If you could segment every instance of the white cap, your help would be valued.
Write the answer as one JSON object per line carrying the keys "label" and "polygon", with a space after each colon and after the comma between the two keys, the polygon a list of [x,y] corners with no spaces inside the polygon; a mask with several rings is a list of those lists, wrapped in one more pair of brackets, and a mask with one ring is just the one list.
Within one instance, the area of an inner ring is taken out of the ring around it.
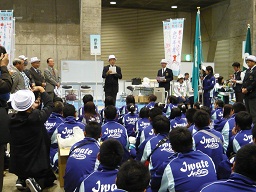
{"label": "white cap", "polygon": [[24,55],[20,55],[18,58],[25,61],[25,60],[29,59]]}
{"label": "white cap", "polygon": [[117,60],[115,56],[116,55],[109,55],[109,60],[112,59],[113,59]]}
{"label": "white cap", "polygon": [[247,61],[249,60],[250,61],[256,62],[256,57],[254,55],[250,55],[244,59]]}
{"label": "white cap", "polygon": [[184,75],[183,74],[179,74],[178,77],[178,79],[184,78]]}
{"label": "white cap", "polygon": [[205,71],[206,71],[206,66],[202,65],[201,64],[201,69]]}
{"label": "white cap", "polygon": [[219,78],[220,76],[221,75],[217,73],[215,74],[214,75],[215,78]]}
{"label": "white cap", "polygon": [[162,59],[160,63],[160,64],[165,63],[167,64],[169,62],[165,59]]}
{"label": "white cap", "polygon": [[30,63],[31,62],[32,63],[36,62],[40,62],[40,59],[36,57],[31,57]]}
{"label": "white cap", "polygon": [[12,99],[11,104],[14,110],[19,111],[25,111],[30,108],[35,101],[35,96],[33,92],[29,90],[19,90],[14,94]]}

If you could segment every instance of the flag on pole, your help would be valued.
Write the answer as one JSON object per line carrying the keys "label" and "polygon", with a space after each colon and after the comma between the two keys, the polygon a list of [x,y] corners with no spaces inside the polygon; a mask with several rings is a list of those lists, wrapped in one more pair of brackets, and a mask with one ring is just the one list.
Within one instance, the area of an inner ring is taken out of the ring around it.
{"label": "flag on pole", "polygon": [[246,70],[248,67],[245,60],[246,58],[247,57],[252,54],[251,47],[251,39],[250,28],[250,24],[248,24],[246,38],[245,45],[244,60],[243,66],[243,70]]}
{"label": "flag on pole", "polygon": [[201,67],[202,59],[202,44],[201,39],[200,22],[200,7],[198,7],[198,9],[196,19],[195,39],[194,46],[194,58],[193,69],[192,82],[192,86],[194,90],[194,102],[198,102],[198,91],[199,75],[199,71]]}

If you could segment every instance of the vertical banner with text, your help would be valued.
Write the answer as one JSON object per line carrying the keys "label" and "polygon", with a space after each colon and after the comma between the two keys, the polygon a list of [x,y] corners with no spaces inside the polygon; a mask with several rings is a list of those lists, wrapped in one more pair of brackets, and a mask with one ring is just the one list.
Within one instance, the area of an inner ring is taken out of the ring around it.
{"label": "vertical banner with text", "polygon": [[9,56],[10,64],[12,59],[12,58],[14,54],[13,39],[14,41],[14,24],[13,11],[11,10],[3,10],[5,11],[0,11],[0,45],[5,47],[6,50],[9,55]]}
{"label": "vertical banner with text", "polygon": [[164,39],[165,57],[169,62],[167,66],[169,68],[173,70],[173,74],[176,76],[178,76],[180,72],[181,57],[183,34],[184,22],[184,18],[180,18],[176,19],[170,19],[170,21],[163,21]]}

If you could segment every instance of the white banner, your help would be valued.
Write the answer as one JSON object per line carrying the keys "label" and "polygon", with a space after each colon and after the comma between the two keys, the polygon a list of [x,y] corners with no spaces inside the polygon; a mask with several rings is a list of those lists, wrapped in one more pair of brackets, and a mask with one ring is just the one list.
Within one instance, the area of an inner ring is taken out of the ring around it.
{"label": "white banner", "polygon": [[165,21],[163,22],[164,32],[164,40],[165,56],[165,60],[166,58],[169,62],[167,66],[168,68],[172,69],[174,75],[177,76],[180,74],[181,55],[182,47],[183,34],[184,22],[184,18],[179,18],[181,19],[170,19],[170,21]]}
{"label": "white banner", "polygon": [[13,40],[14,36],[14,26],[13,11],[0,11],[0,45],[5,47],[6,50],[9,55],[9,59],[11,63],[12,59],[12,58],[14,54]]}

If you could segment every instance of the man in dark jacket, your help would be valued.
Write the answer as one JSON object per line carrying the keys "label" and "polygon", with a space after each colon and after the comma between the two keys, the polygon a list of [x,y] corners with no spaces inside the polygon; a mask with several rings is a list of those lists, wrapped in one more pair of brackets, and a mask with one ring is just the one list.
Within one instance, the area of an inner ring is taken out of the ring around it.
{"label": "man in dark jacket", "polygon": [[18,114],[10,114],[10,133],[11,137],[10,142],[11,154],[9,171],[17,175],[18,179],[16,187],[20,189],[28,187],[34,191],[41,191],[45,188],[51,186],[56,178],[51,169],[50,164],[49,156],[50,144],[50,140],[47,134],[44,124],[49,117],[53,109],[53,102],[49,96],[41,86],[37,86],[32,89],[41,93],[41,101],[43,102],[44,106],[42,110],[36,109],[35,97],[33,92],[29,90],[21,90],[15,93],[11,104],[14,110],[18,111]]}
{"label": "man in dark jacket", "polygon": [[167,96],[171,95],[170,94],[170,81],[174,80],[173,79],[173,74],[172,70],[166,67],[167,63],[167,60],[166,59],[162,59],[160,63],[162,65],[162,69],[158,70],[157,76],[157,80],[159,84],[159,87],[164,87],[166,92],[168,92],[168,94]]}
{"label": "man in dark jacket", "polygon": [[9,98],[9,94],[11,90],[12,86],[12,79],[7,69],[7,66],[9,62],[8,56],[4,47],[0,46],[0,70],[1,74],[0,81],[0,120],[1,124],[0,129],[0,191],[2,191],[3,183],[3,174],[4,166],[5,146],[7,142],[8,144],[9,138],[9,128],[8,130],[9,121],[6,109],[7,105],[7,101]]}
{"label": "man in dark jacket", "polygon": [[247,110],[251,115],[253,119],[253,124],[256,124],[256,107],[255,109],[256,103],[256,66],[255,68],[256,61],[256,57],[252,55],[251,55],[246,58],[246,64],[247,64],[249,68],[246,70],[244,80],[243,78],[242,91],[243,95],[244,93],[244,97],[245,105]]}
{"label": "man in dark jacket", "polygon": [[105,98],[108,96],[110,96],[114,98],[116,102],[116,98],[118,91],[118,79],[122,79],[122,77],[121,68],[115,65],[116,59],[115,55],[109,55],[109,64],[111,65],[108,65],[103,68],[102,77],[103,78],[105,79],[104,91],[105,93]]}

